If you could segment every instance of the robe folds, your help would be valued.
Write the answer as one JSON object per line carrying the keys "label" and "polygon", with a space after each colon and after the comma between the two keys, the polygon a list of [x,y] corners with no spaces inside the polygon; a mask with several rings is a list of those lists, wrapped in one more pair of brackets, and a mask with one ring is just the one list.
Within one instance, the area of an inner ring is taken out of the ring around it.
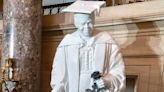
{"label": "robe folds", "polygon": [[76,34],[67,34],[61,42],[57,48],[52,67],[51,78],[51,83],[52,91],[50,92],[85,92],[85,89],[90,86],[90,82],[91,78],[90,79],[91,74],[95,71],[100,71],[98,72],[103,73],[103,77],[105,81],[109,85],[105,85],[107,89],[100,91],[103,92],[123,92],[125,88],[124,62],[123,61],[121,54],[117,45],[110,35],[106,32],[101,32],[91,37],[87,42],[83,40]]}

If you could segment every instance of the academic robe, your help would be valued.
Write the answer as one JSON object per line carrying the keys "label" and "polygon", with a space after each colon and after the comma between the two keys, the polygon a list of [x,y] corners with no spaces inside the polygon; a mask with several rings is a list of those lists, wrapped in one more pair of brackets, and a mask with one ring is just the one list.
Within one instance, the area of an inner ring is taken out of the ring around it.
{"label": "academic robe", "polygon": [[124,63],[121,54],[117,45],[110,35],[106,32],[101,32],[91,37],[87,42],[83,40],[76,34],[70,34],[66,35],[57,48],[53,63],[51,77],[51,83],[52,91],[50,92],[85,92],[85,88],[89,88],[91,79],[90,77],[93,72],[96,71],[103,73],[103,77],[107,83],[109,85],[105,85],[107,89],[100,92],[122,92],[125,88]]}

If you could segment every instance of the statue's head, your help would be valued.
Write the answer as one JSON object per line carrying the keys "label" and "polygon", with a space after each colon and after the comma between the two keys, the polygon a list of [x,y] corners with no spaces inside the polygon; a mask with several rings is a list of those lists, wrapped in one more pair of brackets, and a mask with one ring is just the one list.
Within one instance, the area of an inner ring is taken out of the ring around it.
{"label": "statue's head", "polygon": [[99,15],[100,11],[100,7],[104,5],[106,3],[103,1],[84,1],[78,0],[76,1],[72,4],[63,10],[61,11],[66,12],[73,12],[74,14],[74,24],[75,26],[78,30],[80,32],[85,36],[91,36],[92,33],[94,29],[93,28],[95,27],[93,27],[95,19],[94,11],[96,11]]}
{"label": "statue's head", "polygon": [[80,31],[80,32],[83,36],[87,36],[88,37],[92,35],[94,28],[95,17],[94,14],[89,14],[81,13],[77,13],[75,14],[74,15],[74,24],[78,31]]}

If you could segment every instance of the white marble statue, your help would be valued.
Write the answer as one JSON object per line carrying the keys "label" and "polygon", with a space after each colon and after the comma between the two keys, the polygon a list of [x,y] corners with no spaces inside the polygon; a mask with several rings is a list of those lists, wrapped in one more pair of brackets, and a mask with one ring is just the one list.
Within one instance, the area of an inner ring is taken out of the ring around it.
{"label": "white marble statue", "polygon": [[[95,82],[96,84],[98,89],[102,89],[98,92],[123,92],[125,87],[125,86],[124,63],[121,54],[117,45],[110,35],[106,32],[97,32],[94,28],[93,26],[94,22],[94,13],[89,14],[83,13],[75,13],[74,16],[74,24],[77,29],[74,33],[66,35],[57,48],[57,51],[54,60],[52,68],[51,81],[52,92],[86,92],[86,89],[90,89],[93,90],[92,86]],[[91,78],[91,74],[96,71],[100,71],[101,75],[100,79],[95,80]]]}

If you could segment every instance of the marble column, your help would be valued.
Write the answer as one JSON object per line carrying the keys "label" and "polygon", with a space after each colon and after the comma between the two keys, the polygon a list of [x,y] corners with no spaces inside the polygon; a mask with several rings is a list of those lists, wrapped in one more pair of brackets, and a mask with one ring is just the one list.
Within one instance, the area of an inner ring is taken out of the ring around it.
{"label": "marble column", "polygon": [[3,34],[2,53],[1,69],[2,68],[4,68],[5,63],[5,59],[9,57],[9,58],[13,58],[14,62],[13,63],[13,80],[18,82],[17,83],[16,88],[16,92],[39,92],[40,86],[40,76],[41,48],[41,27],[42,7],[42,0],[4,0],[3,15],[3,21],[4,21],[3,25],[4,29]]}

